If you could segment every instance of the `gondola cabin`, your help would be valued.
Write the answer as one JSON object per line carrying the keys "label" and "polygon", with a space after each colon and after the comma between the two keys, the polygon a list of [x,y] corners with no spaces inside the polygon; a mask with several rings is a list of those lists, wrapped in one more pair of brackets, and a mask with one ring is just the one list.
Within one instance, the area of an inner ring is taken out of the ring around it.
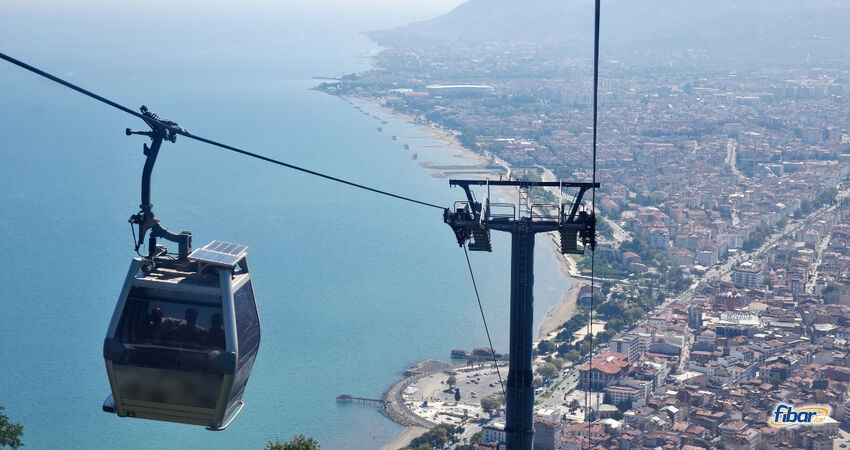
{"label": "gondola cabin", "polygon": [[121,416],[202,425],[211,430],[225,429],[243,408],[242,396],[256,356],[260,340],[260,326],[247,259],[247,247],[214,240],[205,247],[193,251],[185,261],[157,258],[153,266],[150,259],[135,258],[132,262],[107,332],[103,352],[112,393],[104,403],[103,409]]}

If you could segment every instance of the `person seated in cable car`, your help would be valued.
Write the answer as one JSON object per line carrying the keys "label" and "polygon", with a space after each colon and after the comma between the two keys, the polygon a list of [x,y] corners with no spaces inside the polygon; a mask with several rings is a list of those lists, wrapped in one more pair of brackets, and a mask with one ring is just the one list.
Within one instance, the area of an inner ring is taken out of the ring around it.
{"label": "person seated in cable car", "polygon": [[223,326],[223,317],[219,312],[212,315],[210,322],[210,327],[205,331],[202,343],[207,347],[216,347],[221,349],[225,349],[225,332]]}
{"label": "person seated in cable car", "polygon": [[179,320],[169,317],[164,317],[163,309],[159,306],[155,306],[151,311],[150,315],[150,319],[147,324],[148,332],[148,336],[152,343],[161,344],[171,335],[178,326],[180,322]]}
{"label": "person seated in cable car", "polygon": [[200,344],[202,335],[202,328],[197,323],[198,316],[199,314],[197,309],[193,308],[188,308],[185,312],[185,321],[178,326],[176,332],[176,336],[178,340],[185,344],[197,345]]}

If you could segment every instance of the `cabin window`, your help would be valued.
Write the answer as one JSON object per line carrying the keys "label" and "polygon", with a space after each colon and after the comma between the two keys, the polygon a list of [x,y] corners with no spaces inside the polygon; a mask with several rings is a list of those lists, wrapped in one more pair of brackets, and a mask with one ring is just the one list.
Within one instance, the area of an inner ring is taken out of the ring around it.
{"label": "cabin window", "polygon": [[237,337],[239,345],[239,369],[243,366],[247,360],[255,354],[259,344],[260,336],[260,325],[253,291],[250,279],[240,288],[234,294],[234,305],[236,320]]}
{"label": "cabin window", "polygon": [[210,297],[211,302],[204,302],[175,295],[171,298],[164,298],[169,294],[165,292],[155,292],[162,295],[151,295],[150,290],[133,288],[125,306],[116,335],[117,339],[125,345],[129,351],[127,362],[158,367],[175,368],[190,370],[204,370],[209,360],[225,350],[226,344],[221,305],[212,302],[216,297]]}

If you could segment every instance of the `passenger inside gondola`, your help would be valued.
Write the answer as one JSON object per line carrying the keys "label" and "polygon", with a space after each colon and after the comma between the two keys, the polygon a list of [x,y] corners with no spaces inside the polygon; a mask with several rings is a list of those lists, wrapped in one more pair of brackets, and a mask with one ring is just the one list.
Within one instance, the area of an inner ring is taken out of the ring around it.
{"label": "passenger inside gondola", "polygon": [[[219,351],[226,349],[222,312],[220,307],[201,305],[188,305],[184,303],[154,302],[141,299],[130,299],[122,317],[116,338],[129,348],[139,350],[150,356],[146,357],[137,351],[133,354],[151,362],[158,359],[151,352],[158,348],[163,351],[167,349],[208,353],[214,350]],[[138,348],[148,346],[147,350]]]}
{"label": "passenger inside gondola", "polygon": [[182,344],[189,344],[193,346],[200,344],[201,340],[201,327],[197,326],[198,310],[193,308],[187,308],[184,315],[185,321],[178,326],[176,332],[176,337]]}
{"label": "passenger inside gondola", "polygon": [[179,324],[179,320],[169,317],[164,317],[163,311],[160,306],[155,306],[151,311],[148,323],[148,334],[151,343],[160,344],[168,337]]}
{"label": "passenger inside gondola", "polygon": [[216,347],[221,349],[225,349],[225,334],[223,326],[223,316],[219,313],[215,313],[211,318],[211,324],[208,330],[206,331],[203,342],[206,347]]}

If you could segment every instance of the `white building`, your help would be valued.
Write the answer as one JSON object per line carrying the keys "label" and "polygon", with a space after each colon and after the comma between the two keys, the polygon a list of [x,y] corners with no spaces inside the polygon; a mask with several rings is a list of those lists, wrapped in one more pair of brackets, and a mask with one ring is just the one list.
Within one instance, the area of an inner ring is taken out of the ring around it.
{"label": "white building", "polygon": [[740,283],[748,287],[758,286],[762,283],[764,275],[762,269],[750,262],[744,262],[733,269],[731,277],[734,283]]}
{"label": "white building", "polygon": [[482,442],[498,442],[502,443],[506,442],[505,423],[503,422],[494,422],[484,427],[483,430]]}

